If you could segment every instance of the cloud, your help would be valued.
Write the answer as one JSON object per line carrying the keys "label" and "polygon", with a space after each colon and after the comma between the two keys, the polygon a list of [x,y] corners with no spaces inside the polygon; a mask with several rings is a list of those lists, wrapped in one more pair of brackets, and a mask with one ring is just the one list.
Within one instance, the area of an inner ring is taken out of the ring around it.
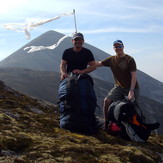
{"label": "cloud", "polygon": [[2,38],[1,40],[0,38],[0,46],[4,44],[6,40],[7,39]]}
{"label": "cloud", "polygon": [[[91,22],[93,22],[93,20],[103,21],[108,22],[114,21],[118,23],[120,22],[124,22],[124,20],[126,24],[127,20],[129,24],[132,23],[136,24],[140,23],[144,24],[145,23],[151,22],[155,23],[157,20],[161,20],[163,17],[163,2],[157,3],[154,2],[150,3],[151,2],[146,3],[146,1],[135,2],[126,0],[124,1],[116,0],[118,1],[111,1],[109,0],[108,2],[104,3],[106,1],[102,0],[104,1],[99,1],[99,3],[95,2],[93,6],[91,6],[91,9],[85,9],[85,12],[79,11],[82,13],[79,13],[85,16],[85,19],[90,19],[90,15],[91,17]],[[99,6],[102,6],[100,9]]]}
{"label": "cloud", "polygon": [[0,14],[8,14],[6,13],[11,12],[11,11],[14,7],[16,10],[17,6],[19,6],[25,3],[26,0],[12,0],[14,1],[8,0],[6,0],[2,2],[4,3],[0,5]]}
{"label": "cloud", "polygon": [[[115,27],[103,28],[87,29],[83,29],[80,31],[86,34],[97,34],[117,32],[132,33],[155,33],[162,32],[163,34],[163,27],[161,26],[150,26],[152,27],[137,28],[133,28],[129,27],[131,28],[122,27],[124,28],[120,27]],[[64,29],[59,28],[61,29],[56,29],[56,30],[61,32],[64,33],[69,33],[73,31],[74,29],[71,28],[67,29],[66,28]]]}

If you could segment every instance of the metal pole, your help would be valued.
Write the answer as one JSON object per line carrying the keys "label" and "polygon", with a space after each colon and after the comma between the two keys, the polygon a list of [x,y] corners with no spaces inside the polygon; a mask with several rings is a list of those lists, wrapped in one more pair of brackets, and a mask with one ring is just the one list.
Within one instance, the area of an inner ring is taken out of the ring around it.
{"label": "metal pole", "polygon": [[76,22],[75,9],[73,9],[74,17],[75,30],[75,33],[77,33],[77,27]]}

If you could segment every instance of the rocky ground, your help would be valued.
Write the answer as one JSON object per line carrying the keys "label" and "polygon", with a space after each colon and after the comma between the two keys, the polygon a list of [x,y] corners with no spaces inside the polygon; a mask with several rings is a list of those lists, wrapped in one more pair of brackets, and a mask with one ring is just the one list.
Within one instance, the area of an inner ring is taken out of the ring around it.
{"label": "rocky ground", "polygon": [[152,134],[146,143],[137,143],[117,138],[107,134],[103,131],[99,131],[98,134],[91,136],[82,135],[63,130],[59,128],[59,112],[57,107],[50,103],[40,100],[31,98],[13,90],[5,86],[3,82],[0,82],[0,163],[57,163],[61,162],[72,163],[159,163],[163,162],[163,136]]}

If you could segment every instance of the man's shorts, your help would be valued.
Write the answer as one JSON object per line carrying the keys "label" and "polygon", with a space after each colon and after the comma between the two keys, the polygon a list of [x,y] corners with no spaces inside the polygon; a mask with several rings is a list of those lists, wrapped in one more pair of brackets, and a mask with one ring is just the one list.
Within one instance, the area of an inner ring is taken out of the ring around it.
{"label": "man's shorts", "polygon": [[[107,96],[107,98],[111,99],[113,101],[122,100],[126,97],[125,96],[127,97],[129,92],[129,89],[123,88],[119,87],[121,86],[116,86],[116,84],[110,91]],[[134,96],[136,101],[135,101],[138,105],[139,103],[139,89],[135,89],[134,92]]]}

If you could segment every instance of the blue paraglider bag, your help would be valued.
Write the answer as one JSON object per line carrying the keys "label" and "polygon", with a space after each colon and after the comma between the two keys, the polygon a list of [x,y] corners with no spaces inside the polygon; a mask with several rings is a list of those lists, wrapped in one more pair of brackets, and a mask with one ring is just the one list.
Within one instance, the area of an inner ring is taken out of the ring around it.
{"label": "blue paraglider bag", "polygon": [[91,77],[87,74],[84,74],[80,75],[72,74],[67,78],[62,81],[61,82],[59,86],[58,95],[58,96],[60,100],[59,104],[60,112],[60,127],[74,132],[79,132],[87,134],[92,134],[96,132],[97,130],[97,126],[96,122],[95,111],[97,104],[97,100],[93,86],[93,81]]}

